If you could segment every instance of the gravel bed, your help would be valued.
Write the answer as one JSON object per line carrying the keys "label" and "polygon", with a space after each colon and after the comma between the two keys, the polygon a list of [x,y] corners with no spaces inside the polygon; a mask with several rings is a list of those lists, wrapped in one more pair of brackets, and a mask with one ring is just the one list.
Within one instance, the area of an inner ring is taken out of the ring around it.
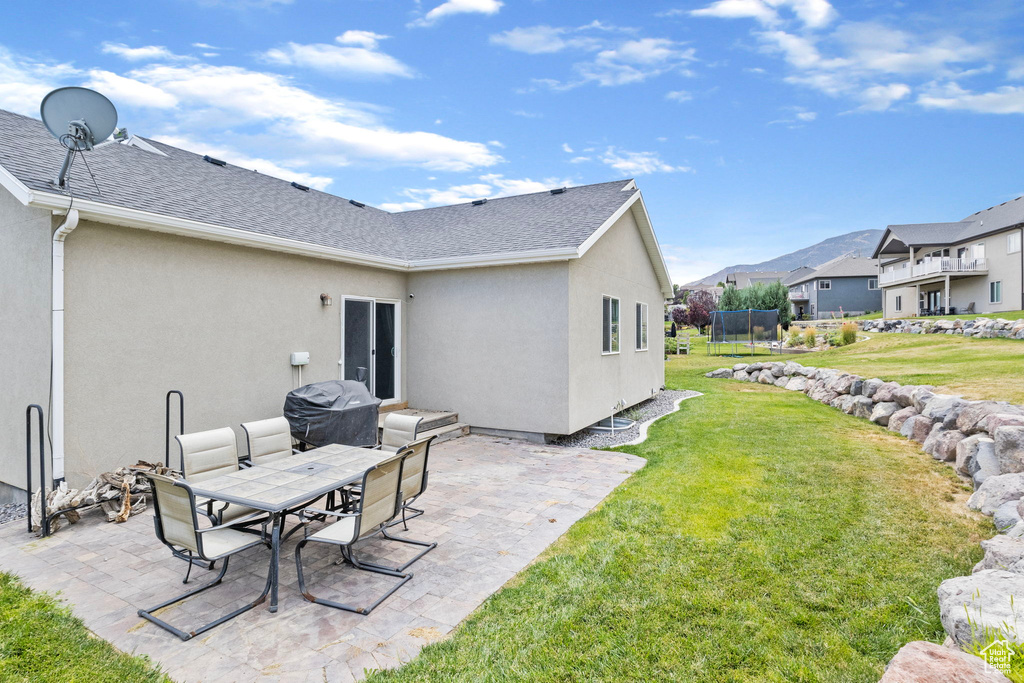
{"label": "gravel bed", "polygon": [[13,503],[9,504],[0,505],[0,524],[2,524],[24,518],[27,513],[27,504],[23,503]]}
{"label": "gravel bed", "polygon": [[631,418],[638,416],[636,422],[628,429],[617,431],[613,434],[609,433],[590,433],[586,429],[556,439],[554,443],[561,446],[581,448],[604,448],[624,444],[634,440],[638,437],[640,430],[640,424],[654,418],[660,417],[673,411],[674,404],[677,400],[697,396],[700,392],[690,391],[683,391],[663,390],[654,397],[635,406],[627,411]]}

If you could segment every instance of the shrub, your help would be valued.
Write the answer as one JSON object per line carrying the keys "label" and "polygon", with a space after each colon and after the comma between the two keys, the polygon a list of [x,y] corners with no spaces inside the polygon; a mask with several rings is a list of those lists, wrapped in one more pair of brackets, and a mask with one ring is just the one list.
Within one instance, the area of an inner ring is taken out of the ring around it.
{"label": "shrub", "polygon": [[840,335],[840,341],[841,345],[848,345],[856,342],[857,328],[857,324],[850,322],[846,322],[841,326]]}
{"label": "shrub", "polygon": [[803,343],[803,337],[799,328],[795,327],[791,327],[788,333],[788,337],[785,344],[790,347],[798,346]]}
{"label": "shrub", "polygon": [[714,295],[704,289],[696,292],[688,298],[688,306],[686,322],[690,325],[697,328],[699,334],[704,327],[709,324],[712,312],[718,310],[718,300]]}
{"label": "shrub", "polygon": [[814,327],[809,327],[805,329],[804,340],[805,345],[809,348],[815,348],[817,345],[817,331]]}

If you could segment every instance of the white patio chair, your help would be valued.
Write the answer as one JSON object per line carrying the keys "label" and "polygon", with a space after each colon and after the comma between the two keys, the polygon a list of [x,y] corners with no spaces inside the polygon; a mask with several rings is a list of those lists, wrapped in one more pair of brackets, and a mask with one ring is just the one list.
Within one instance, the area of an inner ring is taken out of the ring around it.
{"label": "white patio chair", "polygon": [[248,450],[248,462],[253,465],[257,465],[281,459],[297,452],[293,447],[289,421],[283,417],[278,417],[241,424],[241,427],[246,435]]}
{"label": "white patio chair", "polygon": [[[395,571],[403,572],[411,565],[437,546],[437,542],[428,542],[390,535],[386,529],[401,523],[408,532],[407,519],[412,519],[425,513],[422,509],[413,508],[411,504],[426,490],[428,475],[427,467],[430,444],[437,436],[432,436],[412,442],[401,451],[403,455],[401,493],[402,495],[401,520],[395,519],[382,532],[382,536],[390,540],[424,547],[424,550],[399,567],[391,568]],[[413,511],[412,515],[407,516],[407,511]]]}
{"label": "white patio chair", "polygon": [[[366,471],[363,475],[361,488],[362,494],[354,504],[356,508],[351,512],[341,512],[308,508],[299,512],[300,521],[305,531],[305,536],[296,547],[295,556],[300,591],[306,600],[334,608],[364,614],[368,614],[412,578],[412,574],[408,574],[375,564],[360,561],[352,547],[359,541],[385,531],[387,526],[398,514],[401,504],[402,465],[405,453],[400,452]],[[367,606],[356,606],[313,596],[306,587],[301,557],[301,552],[306,543],[323,543],[339,546],[344,561],[353,565],[356,569],[401,578],[399,582]],[[310,534],[310,517],[320,518],[335,517],[339,520]]]}
{"label": "white patio chair", "polygon": [[263,540],[240,530],[231,523],[199,529],[195,496],[187,482],[152,473],[142,472],[150,481],[155,513],[154,525],[157,538],[171,549],[177,557],[186,554],[190,564],[183,583],[187,583],[194,558],[207,562],[211,567],[217,560],[223,560],[220,572],[212,581],[147,610],[139,609],[137,614],[186,641],[262,603],[270,591],[273,568],[269,570],[266,584],[261,594],[252,602],[196,629],[185,632],[153,615],[158,611],[218,585],[226,574],[230,557],[250,548],[264,544]]}
{"label": "white patio chair", "polygon": [[[181,451],[181,468],[186,481],[197,483],[239,470],[235,433],[230,427],[175,436]],[[203,498],[197,502],[214,524],[219,524],[255,513],[255,509],[245,506],[228,503],[216,503],[212,500]]]}
{"label": "white patio chair", "polygon": [[422,417],[393,413],[389,413],[384,419],[380,450],[395,453],[407,445],[416,440],[419,427]]}

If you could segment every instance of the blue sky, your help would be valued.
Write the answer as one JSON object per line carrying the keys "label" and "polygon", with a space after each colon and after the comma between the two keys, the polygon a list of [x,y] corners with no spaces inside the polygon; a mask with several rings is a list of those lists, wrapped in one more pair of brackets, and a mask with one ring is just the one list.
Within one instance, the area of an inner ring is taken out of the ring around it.
{"label": "blue sky", "polygon": [[1024,48],[1024,7],[1012,0],[830,3],[826,0],[728,0],[623,2],[530,0],[149,0],[143,3],[89,2],[64,18],[45,3],[21,3],[19,17],[0,26],[0,107],[37,116],[40,98],[55,85],[87,85],[112,98],[128,130],[392,210],[630,177],[638,179],[675,280],[683,283],[731,264],[763,260],[842,232],[904,222],[954,220],[1024,193]]}

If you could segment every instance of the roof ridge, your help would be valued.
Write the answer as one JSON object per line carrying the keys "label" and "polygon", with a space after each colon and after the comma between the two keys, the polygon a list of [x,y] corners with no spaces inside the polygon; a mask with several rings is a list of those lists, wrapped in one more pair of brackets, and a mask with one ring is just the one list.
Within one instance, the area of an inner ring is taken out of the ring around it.
{"label": "roof ridge", "polygon": [[[449,204],[411,209],[402,211],[386,212],[394,216],[411,214],[412,213],[459,206],[464,206],[480,200],[476,199]],[[558,188],[552,188],[533,192],[510,195],[504,195],[493,197],[479,198],[485,199],[487,203],[497,202],[505,200],[540,195],[549,194],[553,190]],[[562,186],[568,190],[585,188],[622,183],[627,186],[633,179],[629,178],[621,181],[617,180],[579,185]]]}

